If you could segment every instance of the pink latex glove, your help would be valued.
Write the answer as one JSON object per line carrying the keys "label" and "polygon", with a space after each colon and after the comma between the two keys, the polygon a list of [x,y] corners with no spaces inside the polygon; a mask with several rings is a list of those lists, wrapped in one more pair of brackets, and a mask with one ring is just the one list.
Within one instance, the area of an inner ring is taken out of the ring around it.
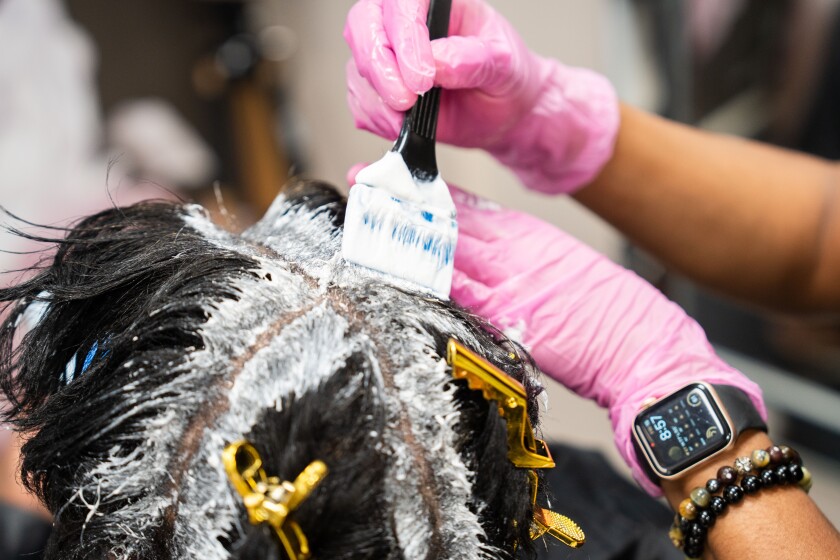
{"label": "pink latex glove", "polygon": [[746,391],[766,421],[766,412],[759,387],[720,359],[709,344],[701,327],[680,308],[641,278],[553,226],[525,214],[502,209],[476,197],[452,189],[458,213],[459,233],[451,298],[505,330],[517,332],[540,368],[547,374],[580,395],[609,409],[616,444],[638,483],[651,495],[660,496],[662,491],[645,476],[632,445],[632,424],[645,399],[663,396],[694,381],[731,385]]}
{"label": "pink latex glove", "polygon": [[453,0],[449,37],[430,42],[425,22],[429,0],[360,0],[349,12],[344,34],[354,56],[347,66],[348,101],[357,126],[389,139],[395,139],[402,123],[403,113],[414,104],[418,95],[437,85],[449,90],[443,93],[437,136],[440,141],[460,146],[484,149],[516,173],[528,188],[549,193],[569,193],[591,181],[611,157],[619,123],[619,113],[616,92],[605,78],[589,70],[568,67],[530,52],[510,24],[482,0]]}

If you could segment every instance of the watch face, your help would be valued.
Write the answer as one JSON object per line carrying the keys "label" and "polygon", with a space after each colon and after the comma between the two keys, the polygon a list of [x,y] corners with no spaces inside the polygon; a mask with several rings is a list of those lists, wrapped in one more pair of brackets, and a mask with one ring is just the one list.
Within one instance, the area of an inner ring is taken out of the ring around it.
{"label": "watch face", "polygon": [[692,384],[657,402],[640,413],[636,418],[634,426],[639,444],[653,464],[654,469],[661,476],[672,476],[699,462],[727,446],[732,437],[732,432],[708,388],[701,384]]}

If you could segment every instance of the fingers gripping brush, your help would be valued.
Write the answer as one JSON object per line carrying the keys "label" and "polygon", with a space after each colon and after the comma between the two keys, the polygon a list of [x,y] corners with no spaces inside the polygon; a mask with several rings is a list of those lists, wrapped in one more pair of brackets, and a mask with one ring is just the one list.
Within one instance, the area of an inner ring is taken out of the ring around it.
{"label": "fingers gripping brush", "polygon": [[[438,172],[435,150],[435,138],[441,89],[434,88],[420,97],[412,109],[406,114],[401,131],[393,147],[382,159],[359,172],[349,195],[345,219],[342,253],[345,260],[411,283],[425,291],[443,299],[448,299],[451,286],[457,234],[454,205],[447,187]],[[431,0],[427,20],[431,39],[446,37],[448,30],[451,1]]]}

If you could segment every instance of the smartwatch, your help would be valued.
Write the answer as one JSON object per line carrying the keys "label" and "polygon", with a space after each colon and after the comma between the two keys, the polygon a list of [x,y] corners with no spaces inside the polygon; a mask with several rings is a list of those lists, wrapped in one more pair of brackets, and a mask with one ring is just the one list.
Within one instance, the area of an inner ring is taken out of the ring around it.
{"label": "smartwatch", "polygon": [[736,387],[695,382],[647,404],[636,417],[633,426],[633,440],[640,463],[653,483],[660,484],[662,479],[675,479],[691,468],[710,459],[733,445],[739,434],[748,429],[767,430],[766,425],[747,394]]}

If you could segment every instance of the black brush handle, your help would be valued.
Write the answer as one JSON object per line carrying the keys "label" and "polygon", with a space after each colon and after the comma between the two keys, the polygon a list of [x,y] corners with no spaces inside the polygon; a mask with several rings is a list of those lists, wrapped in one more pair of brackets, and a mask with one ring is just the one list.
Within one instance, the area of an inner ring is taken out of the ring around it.
{"label": "black brush handle", "polygon": [[[392,150],[401,154],[413,177],[421,181],[430,181],[439,175],[436,159],[435,141],[440,99],[440,88],[435,87],[419,97],[417,102],[406,114],[401,130]],[[431,0],[427,20],[431,40],[446,37],[448,33],[451,7],[451,0]]]}

